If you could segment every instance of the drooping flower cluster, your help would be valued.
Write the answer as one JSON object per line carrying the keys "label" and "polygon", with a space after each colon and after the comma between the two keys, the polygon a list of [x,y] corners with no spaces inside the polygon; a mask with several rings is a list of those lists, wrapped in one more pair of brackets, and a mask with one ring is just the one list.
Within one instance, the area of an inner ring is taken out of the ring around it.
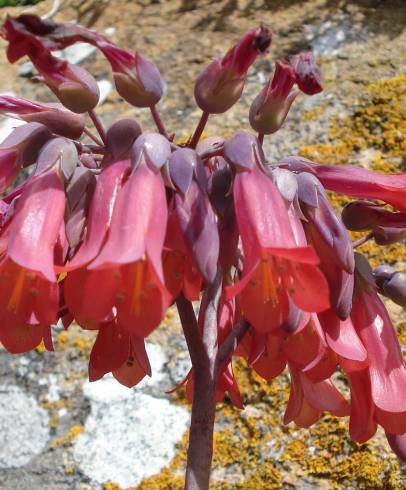
{"label": "drooping flower cluster", "polygon": [[[90,357],[89,378],[95,381],[110,372],[125,386],[133,386],[151,371],[144,340],[160,323],[166,311],[180,296],[191,302],[201,300],[198,327],[203,328],[208,288],[220,273],[224,281],[217,316],[217,339],[219,350],[243,321],[246,328],[220,366],[217,381],[217,400],[227,392],[235,405],[243,406],[232,368],[232,356],[242,356],[259,375],[270,380],[289,369],[292,389],[283,422],[294,422],[301,427],[309,427],[326,411],[338,416],[350,416],[350,434],[354,441],[364,442],[374,435],[378,424],[384,428],[393,449],[403,458],[406,434],[406,369],[393,325],[378,292],[406,307],[406,275],[384,265],[372,272],[365,257],[355,251],[348,230],[367,230],[366,238],[382,245],[402,240],[406,233],[406,174],[382,175],[365,169],[319,165],[296,156],[273,164],[262,150],[263,136],[279,130],[299,92],[310,95],[322,91],[320,72],[311,53],[302,53],[276,63],[274,75],[251,104],[249,120],[258,137],[244,130],[229,138],[211,137],[199,142],[203,122],[187,144],[177,145],[168,134],[155,108],[164,91],[158,68],[140,54],[116,47],[109,39],[83,27],[45,21],[29,14],[7,19],[1,33],[9,42],[7,57],[12,63],[27,55],[60,103],[47,104],[0,95],[0,112],[27,121],[0,144],[0,189],[4,196],[0,204],[0,341],[10,353],[26,352],[42,343],[52,351],[51,327],[60,319],[66,329],[74,321],[83,328],[98,331]],[[271,33],[262,26],[249,32],[221,59],[214,60],[197,78],[194,95],[207,123],[208,114],[226,112],[241,96],[249,66],[270,47]],[[105,132],[94,112],[99,96],[96,82],[88,72],[53,56],[52,52],[79,41],[96,45],[111,64],[117,91],[131,105],[150,108],[160,133],[146,133],[134,119],[118,119]],[[339,218],[329,202],[325,189],[363,199],[348,204]],[[331,380],[338,368],[347,376],[351,394],[348,401]],[[23,169],[33,168],[27,179],[18,187],[8,190]],[[99,132],[98,137],[85,125],[88,112]],[[187,392],[192,396],[193,369],[186,378]],[[389,211],[383,204],[391,204],[396,211]]]}

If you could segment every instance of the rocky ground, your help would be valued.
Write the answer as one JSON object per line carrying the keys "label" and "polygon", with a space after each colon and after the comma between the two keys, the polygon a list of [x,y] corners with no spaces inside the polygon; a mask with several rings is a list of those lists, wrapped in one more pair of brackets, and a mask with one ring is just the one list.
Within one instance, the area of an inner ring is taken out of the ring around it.
{"label": "rocky ground", "polygon": [[[405,68],[406,12],[404,1],[260,0],[183,1],[62,0],[55,19],[78,20],[112,36],[117,43],[144,53],[158,65],[166,81],[167,92],[159,107],[168,129],[175,132],[177,141],[189,137],[200,115],[193,102],[193,82],[200,69],[215,55],[221,55],[243,31],[262,22],[273,29],[274,37],[271,53],[251,70],[242,100],[228,114],[211,118],[205,134],[229,135],[237,129],[248,128],[247,113],[251,101],[272,72],[274,60],[309,48],[316,53],[325,77],[325,92],[315,97],[298,99],[282,130],[264,142],[270,162],[295,152],[328,164],[354,162],[383,171],[404,169],[406,158],[406,72]],[[55,353],[37,351],[14,357],[0,350],[0,489],[68,490],[135,488],[146,490],[181,489],[188,408],[181,395],[166,395],[166,391],[183,377],[190,366],[175,314],[169,312],[161,327],[151,336],[149,350],[154,377],[133,390],[124,389],[109,378],[90,385],[86,380],[87,360],[94,336],[75,327],[66,332],[59,328],[54,329]],[[288,394],[286,376],[269,385],[238,364],[238,375],[247,408],[238,413],[226,403],[219,406],[216,429],[213,488],[225,490],[365,488],[370,489],[400,489],[406,487],[405,472],[390,453],[381,433],[370,443],[361,446],[351,443],[346,435],[347,421],[328,417],[308,431],[280,425]],[[108,65],[93,51],[82,48],[67,54],[98,77],[105,98],[100,113],[106,124],[122,116],[136,116],[146,129],[153,128],[147,113],[127,106],[111,88]],[[0,45],[0,90],[42,100],[52,100],[48,92],[32,78],[32,69],[28,65],[9,66],[5,61],[3,41]],[[364,250],[374,264],[384,261],[405,268],[404,249],[400,246],[387,247],[383,252],[367,244]],[[388,304],[404,344],[406,344],[406,318],[401,308]],[[27,10],[43,14],[49,11],[53,2],[45,1]],[[21,8],[0,9],[0,17],[21,12]],[[9,121],[3,121],[2,135],[11,126]],[[345,201],[336,198],[337,207]]]}

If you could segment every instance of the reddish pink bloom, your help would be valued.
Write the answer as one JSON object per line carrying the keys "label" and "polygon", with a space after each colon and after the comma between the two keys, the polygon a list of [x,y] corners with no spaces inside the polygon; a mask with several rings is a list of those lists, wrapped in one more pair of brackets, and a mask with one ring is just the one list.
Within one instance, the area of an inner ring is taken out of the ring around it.
{"label": "reddish pink bloom", "polygon": [[[244,267],[242,279],[236,284],[228,289],[228,295],[240,294],[240,303],[242,312],[247,319],[259,332],[266,333],[282,325],[286,319],[289,311],[289,296],[297,307],[305,311],[322,311],[329,307],[327,282],[317,267],[319,260],[312,247],[297,244],[295,240],[286,206],[279,192],[271,180],[259,170],[255,168],[250,171],[237,173],[234,183],[234,198],[237,221],[242,241],[244,256]],[[269,208],[274,211],[269,214]]]}
{"label": "reddish pink bloom", "polygon": [[317,178],[306,172],[297,174],[298,192],[298,197],[300,201],[300,208],[306,219],[303,224],[309,242],[313,245],[320,259],[320,266],[329,284],[331,305],[338,316],[343,319],[347,318],[350,312],[353,293],[354,254],[351,240],[346,229],[343,224],[338,218],[328,200],[326,193]]}
{"label": "reddish pink bloom", "polygon": [[368,353],[368,367],[367,371],[370,379],[372,401],[375,407],[375,420],[384,427],[387,432],[394,434],[402,434],[406,432],[406,369],[397,337],[387,312],[382,302],[374,291],[366,290],[360,286],[357,291],[351,316],[355,327]]}
{"label": "reddish pink bloom", "polygon": [[341,417],[349,415],[350,411],[349,404],[337,389],[330,379],[314,383],[310,381],[308,377],[290,366],[291,384],[290,396],[284,417],[284,423],[287,424],[293,421],[300,427],[309,427],[319,419],[322,412],[327,411],[334,415]]}
{"label": "reddish pink bloom", "polygon": [[365,361],[367,358],[367,352],[356,331],[350,317],[344,320],[340,320],[332,310],[327,310],[318,314],[318,318],[323,329],[328,346],[338,355],[343,358],[355,361]]}
{"label": "reddish pink bloom", "polygon": [[18,354],[27,352],[37,347],[42,343],[48,351],[54,351],[50,326],[45,326],[38,324],[17,324],[13,323],[0,328],[0,342],[9,353]]}
{"label": "reddish pink bloom", "polygon": [[163,267],[165,279],[165,284],[174,299],[182,292],[187,299],[193,301],[198,300],[202,284],[202,278],[187,251],[186,245],[184,242],[177,218],[173,210],[169,212],[167,227],[167,232],[163,257]]}
{"label": "reddish pink bloom", "polygon": [[364,369],[350,372],[346,372],[349,382],[351,394],[351,404],[350,423],[349,427],[351,439],[359,443],[363,443],[370,439],[375,433],[377,429],[377,423],[375,417],[375,407],[371,395],[371,384],[368,370]]}
{"label": "reddish pink bloom", "polygon": [[[282,349],[285,338],[280,335],[274,335],[270,334],[265,337],[261,336],[263,338],[254,338],[259,336],[258,335],[254,330],[250,335],[246,335],[243,342],[247,351],[246,357],[252,358],[249,363],[258,375],[269,381],[283,372],[286,366],[287,361]],[[262,343],[263,347],[259,350],[263,352],[259,356],[254,354],[259,349],[254,344]]]}
{"label": "reddish pink bloom", "polygon": [[404,462],[406,461],[406,433],[401,435],[386,433],[386,436],[389,444],[391,448],[398,457]]}
{"label": "reddish pink bloom", "polygon": [[56,172],[50,171],[34,179],[26,186],[18,200],[13,216],[1,234],[7,236],[0,265],[0,307],[1,327],[0,338],[6,347],[13,351],[26,351],[38,345],[46,334],[47,326],[56,322],[59,308],[59,294],[54,263],[54,250],[63,220],[65,203],[62,183]]}
{"label": "reddish pink bloom", "polygon": [[335,370],[337,365],[337,359],[334,353],[328,346],[322,329],[318,320],[317,315],[312,314],[309,322],[300,327],[292,334],[287,337],[282,347],[283,352],[291,367],[300,371],[305,374],[313,382],[319,382],[329,378]]}
{"label": "reddish pink bloom", "polygon": [[16,208],[10,227],[7,249],[7,255],[14,263],[27,270],[39,275],[44,279],[50,282],[56,282],[56,274],[54,266],[54,248],[58,238],[63,219],[65,207],[65,201],[63,184],[56,171],[52,170],[32,179],[27,185],[18,200]]}
{"label": "reddish pink bloom", "polygon": [[114,208],[120,191],[131,168],[129,159],[123,161],[119,161],[105,167],[98,178],[89,211],[87,222],[87,229],[85,237],[81,246],[69,264],[66,269],[71,270],[79,268],[87,264],[97,257],[106,239],[111,223]]}
{"label": "reddish pink bloom", "polygon": [[128,387],[136,386],[146,375],[151,376],[151,369],[145,347],[144,339],[129,334],[113,321],[108,323],[100,325],[98,334],[90,355],[89,366],[89,378],[91,382],[99,379],[109,372],[122,384]]}
{"label": "reddish pink bloom", "polygon": [[[161,254],[163,249],[167,217],[167,210],[165,190],[161,176],[149,168],[145,162],[141,162],[131,175],[120,191],[114,208],[108,237],[98,256],[88,267],[97,282],[98,273],[104,279],[86,300],[84,307],[92,309],[91,303],[98,301],[104,303],[104,312],[116,307],[118,316],[118,322],[132,334],[142,337],[146,336],[158,325],[170,303],[170,296],[164,285]],[[102,321],[105,317],[101,315],[94,321]],[[157,214],[156,209],[161,210]]]}
{"label": "reddish pink bloom", "polygon": [[294,171],[302,171],[314,173],[326,189],[342,194],[359,198],[363,198],[380,200],[392,205],[400,211],[406,214],[406,206],[404,197],[406,186],[406,173],[392,174],[383,174],[359,167],[351,165],[321,165],[299,157],[288,157],[281,162],[281,165],[289,168]]}

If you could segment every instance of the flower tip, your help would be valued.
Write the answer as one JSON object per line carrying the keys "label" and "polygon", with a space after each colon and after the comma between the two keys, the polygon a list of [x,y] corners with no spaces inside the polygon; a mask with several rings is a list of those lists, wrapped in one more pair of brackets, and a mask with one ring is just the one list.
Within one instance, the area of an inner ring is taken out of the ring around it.
{"label": "flower tip", "polygon": [[296,82],[300,90],[307,95],[314,95],[323,91],[322,78],[320,68],[316,63],[312,52],[304,52],[293,57],[292,64],[294,68],[296,76]]}
{"label": "flower tip", "polygon": [[262,25],[255,30],[256,34],[252,42],[253,47],[261,54],[266,53],[270,46],[272,41],[272,33],[269,29]]}
{"label": "flower tip", "polygon": [[386,433],[385,435],[390,446],[393,451],[398,457],[401,461],[406,462],[406,433],[397,435],[396,434],[392,434]]}

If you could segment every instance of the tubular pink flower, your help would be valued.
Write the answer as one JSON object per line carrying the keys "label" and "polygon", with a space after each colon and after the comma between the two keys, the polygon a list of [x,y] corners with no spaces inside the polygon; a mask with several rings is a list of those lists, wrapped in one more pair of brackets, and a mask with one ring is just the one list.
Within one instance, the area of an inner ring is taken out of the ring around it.
{"label": "tubular pink flower", "polygon": [[[244,268],[241,280],[236,285],[228,287],[228,296],[241,294],[241,308],[245,317],[260,332],[265,333],[279,326],[286,320],[289,309],[288,295],[298,307],[306,312],[322,311],[329,307],[327,282],[317,267],[319,260],[312,247],[297,245],[292,230],[288,213],[282,198],[272,181],[257,168],[250,171],[236,173],[233,190],[236,216],[244,253]],[[273,212],[269,213],[270,208]]]}
{"label": "tubular pink flower", "polygon": [[384,174],[362,168],[352,165],[323,165],[315,163],[300,157],[288,157],[279,163],[282,167],[287,167],[293,171],[308,172],[315,174],[326,189],[337,193],[359,198],[374,199],[383,201],[393,206],[403,213],[406,213],[406,205],[404,197],[406,189],[406,173],[392,174]]}
{"label": "tubular pink flower", "polygon": [[[89,270],[109,276],[93,295],[102,297],[106,308],[117,308],[119,324],[136,336],[146,336],[159,324],[170,302],[170,296],[164,285],[162,262],[162,254],[166,228],[167,208],[164,184],[160,175],[142,162],[133,172],[120,191],[114,208],[108,237],[96,259],[88,265]],[[92,303],[94,299],[89,297],[85,300]],[[93,318],[100,321],[104,318]],[[158,214],[155,209],[161,210]]]}

